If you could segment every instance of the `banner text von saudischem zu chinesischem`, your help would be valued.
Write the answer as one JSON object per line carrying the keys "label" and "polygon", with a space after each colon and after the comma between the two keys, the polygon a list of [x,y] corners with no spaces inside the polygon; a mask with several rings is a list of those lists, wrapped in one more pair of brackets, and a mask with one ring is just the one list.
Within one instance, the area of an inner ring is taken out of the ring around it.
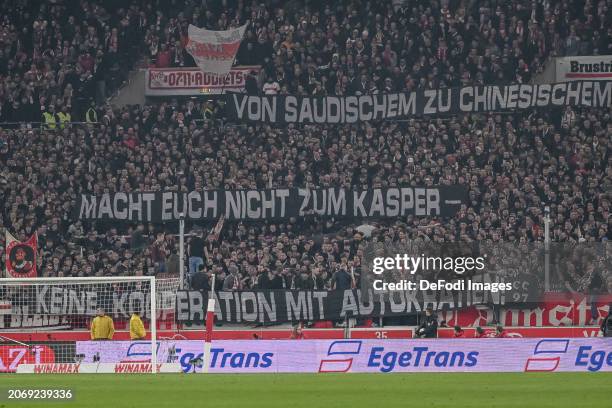
{"label": "banner text von saudischem zu chinesischem", "polygon": [[612,81],[583,81],[539,85],[525,84],[517,84],[501,86],[485,86],[420,90],[412,92],[351,96],[301,97],[291,95],[265,96],[230,94],[226,96],[227,117],[233,121],[255,121],[271,123],[353,123],[363,121],[394,119],[407,119],[414,117],[447,114],[499,111],[573,105],[600,107],[612,107]]}

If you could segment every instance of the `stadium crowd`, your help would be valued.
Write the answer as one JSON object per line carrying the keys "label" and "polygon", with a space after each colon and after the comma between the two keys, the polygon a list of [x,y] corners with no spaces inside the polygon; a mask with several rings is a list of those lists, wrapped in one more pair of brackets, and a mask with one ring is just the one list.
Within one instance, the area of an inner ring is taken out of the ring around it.
{"label": "stadium crowd", "polygon": [[[329,286],[332,271],[359,266],[359,242],[370,235],[382,240],[407,240],[421,236],[436,240],[534,241],[543,239],[543,206],[550,205],[553,240],[599,242],[610,239],[610,192],[612,172],[610,157],[612,122],[606,109],[568,109],[556,118],[549,111],[506,115],[467,116],[456,118],[371,124],[349,127],[310,126],[276,129],[266,126],[215,126],[212,122],[181,124],[175,118],[180,110],[188,117],[189,104],[182,106],[139,107],[116,111],[109,125],[68,127],[54,131],[25,128],[5,131],[0,155],[4,168],[0,182],[3,199],[2,225],[23,238],[38,230],[43,275],[56,276],[77,274],[176,273],[178,260],[173,226],[141,225],[119,232],[116,224],[73,222],[71,214],[77,195],[83,192],[141,191],[283,187],[381,187],[403,185],[462,184],[469,188],[469,204],[444,224],[426,217],[383,220],[362,225],[360,221],[319,220],[314,216],[277,223],[225,223],[219,239],[207,233],[204,237],[206,270],[221,273],[239,272],[241,278],[230,287],[254,287],[256,276],[268,271],[288,275],[288,281],[280,281],[270,274],[272,287]],[[193,250],[189,254],[197,257],[203,251]],[[215,224],[201,226],[208,232]]]}
{"label": "stadium crowd", "polygon": [[223,30],[250,22],[236,60],[240,65],[261,65],[265,73],[265,92],[320,95],[384,92],[488,83],[527,82],[540,71],[548,56],[608,54],[612,52],[611,0],[587,1],[439,1],[427,3],[415,1],[342,1],[333,3],[314,1],[302,6],[301,2],[222,0],[211,0],[199,5],[194,1],[186,1],[183,8],[173,2],[106,1],[102,2],[69,0],[50,2],[3,0],[0,7],[0,122],[35,121],[43,119],[43,114],[70,115],[69,119],[83,120],[90,99],[100,106],[126,78],[128,70],[136,65],[166,67],[195,66],[194,61],[185,49],[188,24],[215,30]]}
{"label": "stadium crowd", "polygon": [[[262,65],[266,80],[261,92],[318,95],[372,93],[485,83],[526,82],[541,70],[547,56],[612,53],[611,1],[434,2],[427,6],[420,2],[315,2],[306,7],[297,3],[212,1],[204,8],[191,3],[180,11],[172,3],[70,2],[43,3],[24,0],[18,3],[2,1],[0,37],[0,121],[46,122],[44,113],[50,113],[59,122],[51,126],[3,126],[0,132],[0,225],[23,239],[38,231],[40,253],[38,266],[41,276],[109,276],[127,274],[177,274],[179,261],[175,226],[92,223],[74,222],[71,213],[77,196],[83,192],[139,191],[289,187],[350,187],[461,184],[469,188],[469,203],[444,224],[431,217],[368,221],[307,218],[265,223],[225,223],[219,237],[208,233],[215,224],[190,225],[189,257],[203,259],[203,273],[216,273],[219,288],[234,290],[250,288],[346,288],[352,285],[350,270],[359,270],[363,240],[398,241],[414,239],[507,242],[543,240],[543,207],[550,206],[553,241],[600,242],[610,239],[610,214],[612,121],[608,109],[575,108],[351,125],[274,127],[223,123],[223,107],[213,101],[173,100],[144,106],[110,107],[105,100],[123,81],[129,67],[139,64],[161,67],[193,65],[184,48],[188,23],[220,30],[251,20],[236,63]],[[58,112],[71,115],[72,120],[98,122],[82,125],[63,123]],[[78,17],[64,11],[75,6],[84,11]],[[189,263],[192,274],[199,267],[198,259]]]}

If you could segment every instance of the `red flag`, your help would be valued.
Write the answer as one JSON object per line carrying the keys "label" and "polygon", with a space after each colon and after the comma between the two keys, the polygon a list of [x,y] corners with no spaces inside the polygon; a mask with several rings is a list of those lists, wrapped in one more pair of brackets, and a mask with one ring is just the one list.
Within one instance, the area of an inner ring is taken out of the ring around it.
{"label": "red flag", "polygon": [[36,263],[37,251],[37,233],[33,234],[28,241],[24,242],[18,241],[13,235],[6,231],[5,266],[6,264],[7,277],[12,278],[33,278],[37,277]]}

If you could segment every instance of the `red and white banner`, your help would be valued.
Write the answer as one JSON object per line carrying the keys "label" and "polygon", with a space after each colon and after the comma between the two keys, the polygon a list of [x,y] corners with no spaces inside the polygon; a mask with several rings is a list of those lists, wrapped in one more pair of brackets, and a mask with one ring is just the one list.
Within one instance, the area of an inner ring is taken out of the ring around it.
{"label": "red and white banner", "polygon": [[5,263],[6,267],[7,277],[12,278],[33,278],[37,276],[36,264],[37,248],[37,233],[33,234],[28,241],[24,242],[18,241],[13,235],[6,231]]}
{"label": "red and white banner", "polygon": [[603,55],[601,56],[576,56],[572,57],[556,58],[556,82],[595,80],[612,80],[612,55]]}
{"label": "red and white banner", "polygon": [[[596,326],[588,327],[504,327],[502,338],[558,338],[562,337],[569,338],[578,338],[603,337],[600,328]],[[453,328],[440,328],[438,331],[438,338],[455,338],[456,336]],[[495,327],[483,327],[484,338],[492,338],[499,337],[496,332]],[[458,337],[466,338],[472,338],[476,337],[476,328],[463,328],[463,334]]]}
{"label": "red and white banner", "polygon": [[172,96],[179,95],[192,96],[210,94],[220,94],[224,91],[237,92],[244,92],[247,75],[251,72],[254,72],[255,76],[259,76],[261,66],[238,66],[232,68],[230,72],[224,77],[220,77],[203,72],[197,68],[169,68],[161,69],[151,68],[146,71],[145,84],[145,95],[150,96]]}
{"label": "red and white banner", "polygon": [[[544,301],[538,304],[523,307],[513,306],[500,306],[499,315],[501,324],[505,327],[516,326],[533,327],[584,326],[592,324],[599,327],[609,312],[612,301],[612,295],[601,295],[594,298],[578,293],[551,293],[544,294]],[[494,310],[487,306],[440,312],[438,314],[439,318],[446,321],[449,326],[473,327],[490,325],[494,322],[496,314]]]}
{"label": "red and white banner", "polygon": [[212,74],[223,77],[229,73],[243,37],[247,24],[235,29],[220,31],[212,31],[199,28],[193,25],[189,25],[188,30],[188,41],[185,49],[191,54],[198,66],[203,72]]}

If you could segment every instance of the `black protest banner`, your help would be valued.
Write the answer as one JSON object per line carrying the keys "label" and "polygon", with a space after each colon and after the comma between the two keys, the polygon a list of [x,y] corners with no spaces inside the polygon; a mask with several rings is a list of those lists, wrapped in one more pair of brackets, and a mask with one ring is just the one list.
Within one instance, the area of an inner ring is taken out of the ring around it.
{"label": "black protest banner", "polygon": [[572,105],[577,106],[608,107],[612,106],[612,81],[583,81],[548,84],[527,84],[497,85],[455,88],[448,88],[399,93],[351,96],[299,97],[290,95],[274,96],[263,96],[239,94],[226,94],[226,114],[230,121],[249,121],[284,124],[289,123],[317,123],[324,124],[351,123],[376,120],[395,120],[416,117],[466,113],[546,108]]}
{"label": "black protest banner", "polygon": [[[276,290],[267,290],[232,292],[216,292],[216,316],[219,321],[238,323],[244,322],[257,323],[273,323],[327,320],[342,320],[347,317],[401,316],[421,312],[427,307],[432,307],[436,310],[446,310],[463,308],[478,304],[490,304],[501,305],[505,304],[505,298],[500,292],[476,291],[411,291],[387,293],[375,292],[370,289],[367,293],[357,290],[325,291]],[[178,290],[176,301],[176,320],[184,322],[200,322],[205,318],[208,293],[192,290]]]}
{"label": "black protest banner", "polygon": [[144,192],[128,193],[120,192],[96,196],[84,194],[78,199],[74,214],[74,219],[85,220],[100,220],[154,222],[158,223],[179,220],[182,213],[187,220],[216,220],[223,215],[226,220],[254,220],[299,218],[316,215],[321,217],[354,218],[367,218],[400,217],[409,215],[450,217],[454,215],[461,205],[467,203],[467,189],[462,186],[436,186],[432,187],[414,187],[380,188],[364,190],[351,190],[335,188],[317,189],[300,189],[234,190],[194,191],[187,193],[167,192]]}
{"label": "black protest banner", "polygon": [[[88,319],[95,316],[98,308],[103,308],[106,314],[115,319],[128,319],[135,310],[144,318],[149,319],[151,314],[150,305],[150,288],[147,282],[133,282],[125,283],[111,282],[106,283],[63,285],[52,284],[44,285],[30,285],[10,286],[0,289],[0,298],[10,309],[10,313],[6,314],[10,319],[9,323],[0,317],[0,328],[60,326],[67,326],[72,319],[83,318]],[[158,310],[173,304],[177,292],[172,289],[157,291],[157,298]]]}

